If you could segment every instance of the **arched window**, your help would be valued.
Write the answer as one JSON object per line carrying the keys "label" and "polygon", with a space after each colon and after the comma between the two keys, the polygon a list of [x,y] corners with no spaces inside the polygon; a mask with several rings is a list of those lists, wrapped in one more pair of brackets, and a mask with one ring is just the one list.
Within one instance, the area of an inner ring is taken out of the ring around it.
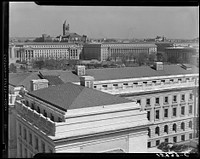
{"label": "arched window", "polygon": [[51,120],[54,121],[54,117],[51,113]]}
{"label": "arched window", "polygon": [[185,123],[183,121],[181,124],[181,128],[184,132],[185,128]]}
{"label": "arched window", "polygon": [[46,118],[47,116],[47,114],[45,110],[44,109],[44,113],[43,113]]}
{"label": "arched window", "polygon": [[155,134],[160,135],[160,131],[158,125],[155,129]]}
{"label": "arched window", "polygon": [[164,128],[164,132],[168,133],[168,125],[165,125]]}
{"label": "arched window", "polygon": [[176,133],[177,129],[177,126],[174,122],[173,127],[173,131],[175,131]]}
{"label": "arched window", "polygon": [[190,121],[189,124],[189,128],[192,128],[192,121]]}
{"label": "arched window", "polygon": [[31,109],[34,110],[35,108],[34,107],[34,103],[31,104]]}

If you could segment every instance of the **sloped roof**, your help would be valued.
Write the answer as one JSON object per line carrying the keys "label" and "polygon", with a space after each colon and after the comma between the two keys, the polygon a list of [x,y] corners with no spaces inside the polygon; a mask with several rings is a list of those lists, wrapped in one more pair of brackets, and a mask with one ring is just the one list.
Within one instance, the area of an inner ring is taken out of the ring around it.
{"label": "sloped roof", "polygon": [[9,73],[9,85],[15,86],[19,86],[23,85],[29,92],[30,89],[30,81],[33,79],[40,79],[39,75],[38,77],[38,72],[29,72],[25,73]]}
{"label": "sloped roof", "polygon": [[43,78],[48,80],[49,81],[49,85],[55,85],[64,84],[64,83],[58,76],[48,75],[47,76],[43,76]]}
{"label": "sloped roof", "polygon": [[70,109],[75,109],[89,107],[107,105],[125,103],[132,102],[127,99],[120,97],[115,96],[99,91],[82,86],[74,84],[68,82],[68,83],[56,86],[51,86],[47,88],[36,90],[37,91],[28,92],[28,94],[35,97],[56,107],[65,111],[66,111]]}

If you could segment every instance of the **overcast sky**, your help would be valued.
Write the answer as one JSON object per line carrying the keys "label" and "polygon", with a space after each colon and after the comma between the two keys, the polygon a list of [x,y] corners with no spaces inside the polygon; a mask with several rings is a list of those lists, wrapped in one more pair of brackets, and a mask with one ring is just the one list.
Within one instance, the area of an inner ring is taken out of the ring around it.
{"label": "overcast sky", "polygon": [[84,34],[91,38],[154,38],[158,35],[167,37],[168,38],[182,38],[189,39],[198,37],[199,24],[198,19],[198,8],[196,7],[122,7],[92,6],[88,7],[82,6],[38,6],[37,4],[29,2],[10,2],[9,26],[10,36],[13,37],[40,37],[44,33],[53,36],[57,36],[62,34],[62,25],[65,20],[70,24],[70,32],[75,32],[81,35]]}

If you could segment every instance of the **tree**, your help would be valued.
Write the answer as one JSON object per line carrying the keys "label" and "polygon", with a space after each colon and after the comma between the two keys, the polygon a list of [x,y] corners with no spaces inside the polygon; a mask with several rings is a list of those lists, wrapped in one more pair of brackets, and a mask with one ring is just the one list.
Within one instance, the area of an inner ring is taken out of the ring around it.
{"label": "tree", "polygon": [[144,52],[140,53],[139,52],[138,59],[138,63],[140,66],[147,63],[148,59],[148,54]]}
{"label": "tree", "polygon": [[39,61],[35,61],[33,64],[33,67],[41,69],[44,67],[44,61],[42,60],[37,60]]}
{"label": "tree", "polygon": [[13,64],[15,63],[11,63],[9,67],[9,72],[11,72],[16,73],[17,71],[17,67]]}

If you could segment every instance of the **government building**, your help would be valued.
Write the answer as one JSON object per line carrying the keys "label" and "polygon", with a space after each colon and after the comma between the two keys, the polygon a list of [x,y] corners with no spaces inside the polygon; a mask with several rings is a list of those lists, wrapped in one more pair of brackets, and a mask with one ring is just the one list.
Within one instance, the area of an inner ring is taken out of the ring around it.
{"label": "government building", "polygon": [[121,60],[125,58],[127,62],[128,61],[134,61],[136,56],[141,53],[146,53],[148,54],[157,53],[157,47],[155,44],[151,43],[89,43],[83,45],[83,59],[86,60],[90,60],[95,59],[101,61],[112,60],[117,61]]}
{"label": "government building", "polygon": [[147,152],[147,125],[148,121],[146,117],[146,111],[142,111],[139,104],[134,101],[112,95],[86,87],[85,80],[86,76],[81,78],[83,86],[70,83],[61,84],[56,86],[48,86],[48,80],[44,79],[31,80],[30,85],[33,91],[19,93],[18,99],[15,99],[15,111],[12,121],[15,126],[10,133],[12,137],[16,139],[16,148],[14,157],[21,158],[31,158],[38,153],[56,153],[79,152],[84,153],[88,152],[103,153],[114,153],[112,152],[126,153]]}
{"label": "government building", "polygon": [[[53,129],[49,133],[56,136],[62,136],[63,129],[59,129],[59,124],[64,124],[63,128],[69,116],[69,132],[73,130],[72,136],[76,133],[75,129],[83,126],[89,130],[86,123],[90,121],[98,123],[92,115],[96,116],[107,105],[113,105],[112,109],[115,109],[120,122],[129,121],[133,124],[135,119],[140,119],[146,121],[137,128],[141,128],[143,138],[139,143],[145,142],[146,152],[151,148],[158,146],[161,142],[166,141],[174,143],[184,142],[194,138],[198,137],[198,128],[196,123],[199,118],[199,71],[196,66],[184,64],[179,64],[165,65],[161,62],[157,62],[152,66],[129,67],[119,68],[95,69],[87,69],[83,66],[77,66],[75,71],[53,70],[42,70],[38,72],[32,72],[21,74],[9,74],[9,84],[13,89],[22,88],[27,92],[22,100],[16,100],[15,104],[18,114],[16,121],[27,129],[22,131],[28,132],[29,128],[34,128],[27,125],[37,120],[35,119],[29,123],[25,122],[32,115],[24,115],[30,111],[36,114],[39,112],[41,113],[40,118],[43,122],[43,117],[47,117],[46,122]],[[129,111],[123,114],[128,118],[122,120],[123,115],[117,113],[118,109],[126,108],[129,102],[131,103],[130,108],[137,108],[136,114],[144,113],[145,117],[129,118]],[[63,152],[63,149],[59,149],[53,142],[56,141],[54,137],[50,138],[51,143],[46,143],[49,138],[44,139],[38,134],[37,138],[43,139],[39,145],[43,146],[45,142],[45,151],[50,152]],[[84,100],[76,96],[75,88],[80,88],[79,93],[86,89],[92,93],[86,91],[88,104],[92,107],[81,106],[76,109],[69,104],[79,105],[77,100],[84,105]],[[18,143],[22,143],[22,146],[18,145],[18,154],[26,154],[26,151],[34,155],[37,151],[27,148],[26,142],[22,139],[18,138]],[[94,146],[86,148],[83,146],[76,146],[72,144],[72,152],[97,152]],[[101,95],[96,96],[95,93],[105,93],[106,97],[110,94],[109,98],[113,98],[113,102],[115,101],[114,97],[119,98],[121,102],[113,104],[114,103],[102,103],[107,97],[101,98]],[[128,146],[119,148],[121,152],[145,152],[136,148],[131,149]],[[120,145],[125,145],[129,144],[138,145],[136,141],[131,142],[130,138],[125,140],[125,139],[119,141]],[[96,119],[108,119],[108,123],[112,124],[115,120],[104,114]],[[114,150],[118,151],[116,147],[108,148],[101,146],[106,148],[106,150],[98,147],[99,152],[105,152]],[[68,114],[71,108],[74,112],[71,119]],[[97,107],[93,104],[93,100],[99,102]],[[70,149],[66,143],[65,151]],[[115,129],[116,124],[108,127]],[[91,128],[91,132],[96,132],[95,128]],[[42,131],[46,132],[48,131],[41,128]],[[66,103],[64,107],[61,102]],[[132,127],[136,125],[127,124]],[[35,108],[31,107],[32,102]],[[48,126],[43,126],[43,128],[48,128]],[[105,131],[109,129],[105,126]],[[35,143],[39,142],[36,138]],[[80,112],[74,113],[80,109]],[[57,89],[62,90],[60,93]],[[136,120],[139,125],[141,123]],[[64,97],[65,93],[68,96]],[[78,125],[73,127],[73,124]],[[136,132],[135,127],[133,132]],[[49,146],[50,150],[46,149]],[[23,110],[25,112],[20,114]],[[80,123],[81,120],[85,122]],[[96,140],[100,138],[95,137]],[[70,93],[68,94],[68,88]],[[147,136],[145,137],[145,131]],[[89,125],[91,126],[96,124]]]}

